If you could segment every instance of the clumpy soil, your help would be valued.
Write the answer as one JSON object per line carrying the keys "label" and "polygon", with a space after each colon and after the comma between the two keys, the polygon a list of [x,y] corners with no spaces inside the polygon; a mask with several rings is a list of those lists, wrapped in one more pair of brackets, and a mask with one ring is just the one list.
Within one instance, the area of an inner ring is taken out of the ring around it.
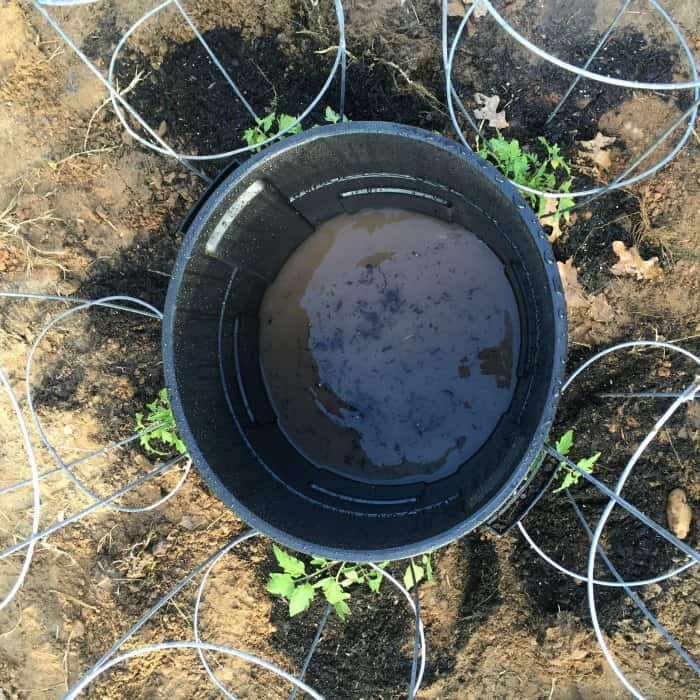
{"label": "clumpy soil", "polygon": [[[37,14],[15,0],[0,0],[0,287],[87,297],[130,294],[161,308],[179,241],[178,224],[206,186],[177,163],[136,146],[104,103],[105,93]],[[0,615],[0,698],[58,698],[144,611],[198,564],[246,527],[215,499],[193,470],[178,495],[150,513],[122,514],[103,509],[41,542],[22,592]],[[541,560],[516,530],[500,539],[483,529],[433,555],[436,581],[419,589],[429,649],[423,698],[627,698],[606,664],[594,639],[584,586],[560,575]],[[700,346],[700,242],[696,220],[700,202],[700,144],[694,134],[677,158],[653,177],[580,208],[553,247],[557,261],[573,260],[583,293],[605,305],[605,314],[571,314],[570,370],[611,342],[643,337],[675,341],[696,352]],[[526,54],[485,16],[471,21],[455,59],[453,80],[467,108],[475,108],[474,92],[499,96],[509,122],[504,134],[535,150],[539,134],[558,144],[573,167],[577,190],[614,178],[688,106],[687,94],[631,92],[582,80],[557,120],[545,123],[571,77]],[[32,373],[37,410],[45,432],[69,461],[131,433],[134,413],[162,387],[158,322],[105,309],[78,312],[46,335]],[[194,19],[255,111],[300,114],[319,92],[334,61],[338,35],[332,5],[292,0],[246,3],[236,0],[191,2]],[[346,111],[350,118],[407,122],[454,136],[445,106],[438,5],[431,0],[352,2],[345,3],[349,54]],[[120,86],[160,134],[184,152],[202,154],[236,149],[252,119],[180,19],[164,12],[135,33],[115,67]],[[553,436],[574,428],[574,460],[601,452],[595,475],[610,486],[661,411],[658,401],[602,398],[605,391],[681,391],[692,376],[687,362],[669,352],[645,351],[615,356],[590,370],[562,401]],[[324,607],[317,600],[306,614],[290,620],[284,604],[263,590],[274,563],[268,542],[259,537],[226,554],[210,575],[200,613],[200,632],[208,641],[241,647],[296,673],[301,666]],[[386,584],[379,595],[357,591],[347,623],[331,617],[305,678],[328,698],[406,698],[413,641],[412,616],[398,592]],[[596,598],[600,623],[621,666],[649,698],[692,697],[700,692],[698,680],[622,593],[604,590]],[[700,437],[700,415],[695,404],[678,412],[641,460],[622,494],[661,524],[666,522],[666,499],[672,488],[684,488],[695,515],[686,542],[697,547],[700,490],[695,469]],[[524,35],[574,64],[583,62],[612,17],[610,2],[530,3],[514,0],[498,6]],[[642,81],[687,78],[679,48],[645,4],[638,4],[592,67]],[[122,666],[93,688],[93,697],[210,698],[218,693],[190,651],[140,658]],[[628,577],[648,577],[680,563],[678,551],[615,508],[601,540],[614,565]],[[589,542],[565,496],[549,492],[523,522],[529,533],[548,554],[575,571],[584,572]],[[138,0],[55,10],[64,27],[103,69],[119,37],[145,10]],[[639,591],[649,608],[696,660],[700,652],[697,569]],[[0,362],[20,395],[29,344],[58,308],[49,303],[5,299],[0,305]],[[84,485],[104,496],[156,463],[133,443],[75,468]],[[189,586],[164,607],[134,640],[138,644],[191,637],[195,586]],[[287,690],[267,672],[219,657],[211,665],[239,698],[278,698]],[[0,487],[27,477],[21,439],[7,400],[0,401]],[[74,485],[59,474],[44,482],[42,524],[48,526],[89,504]],[[31,519],[31,497],[25,490],[2,495],[2,547],[27,534]],[[643,258],[659,257],[660,274],[651,280],[612,274],[614,240],[637,246]],[[693,49],[700,46],[700,26],[693,0],[667,2]],[[598,131],[615,138],[607,172],[584,157],[577,142],[594,138]],[[582,484],[572,490],[583,516],[593,526],[606,503],[598,492]],[[180,476],[175,473],[148,483],[124,503],[141,506],[164,496]],[[321,123],[326,104],[338,108],[337,82],[311,113],[307,124]],[[22,562],[14,558],[0,566],[0,591],[8,591]],[[211,176],[232,160],[227,158],[202,165]],[[37,450],[41,471],[55,466],[45,450]]]}

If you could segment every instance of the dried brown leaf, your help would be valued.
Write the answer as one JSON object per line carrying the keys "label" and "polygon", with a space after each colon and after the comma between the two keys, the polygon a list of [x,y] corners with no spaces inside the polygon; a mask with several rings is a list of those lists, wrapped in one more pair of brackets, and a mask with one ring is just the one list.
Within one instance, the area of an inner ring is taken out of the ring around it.
{"label": "dried brown leaf", "polygon": [[614,315],[612,308],[603,294],[602,293],[589,298],[590,304],[588,311],[589,317],[593,320],[600,323],[609,323],[613,321]]}
{"label": "dried brown leaf", "polygon": [[569,318],[570,336],[575,340],[582,342],[597,342],[605,335],[604,327],[615,320],[615,314],[603,293],[593,296],[587,294],[579,282],[577,269],[573,264],[573,258],[569,258],[565,263],[557,263],[564,290]]}
{"label": "dried brown leaf", "polygon": [[550,226],[552,230],[548,237],[549,242],[552,244],[560,238],[563,233],[560,224],[560,216],[547,216],[556,213],[558,206],[558,200],[551,198],[547,198],[545,201],[545,207],[542,215],[540,218],[540,223],[544,226]]}
{"label": "dried brown leaf", "polygon": [[571,311],[578,309],[588,309],[589,303],[584,291],[578,279],[578,273],[576,268],[573,264],[573,258],[569,258],[565,263],[557,262],[558,267],[564,291],[567,307]]}
{"label": "dried brown leaf", "polygon": [[474,18],[480,18],[485,16],[488,14],[488,10],[485,5],[478,0],[466,0],[467,4],[478,4],[474,10],[472,16]]}
{"label": "dried brown leaf", "polygon": [[622,241],[613,241],[612,246],[613,250],[619,259],[617,263],[611,267],[611,271],[614,275],[621,276],[633,276],[639,280],[656,278],[660,273],[660,269],[658,263],[658,257],[653,257],[648,260],[644,260],[640,255],[636,246],[626,247]]}
{"label": "dried brown leaf", "polygon": [[617,140],[616,137],[609,137],[604,135],[600,132],[597,132],[596,136],[592,139],[588,141],[580,141],[579,144],[582,148],[581,155],[586,158],[592,161],[602,169],[607,171],[611,166],[611,154],[608,148]]}
{"label": "dried brown leaf", "polygon": [[449,0],[447,7],[447,15],[453,17],[463,17],[465,14],[465,8],[464,3],[460,0]]}
{"label": "dried brown leaf", "polygon": [[474,114],[477,120],[484,120],[488,121],[490,127],[500,129],[508,128],[508,124],[505,114],[505,110],[497,111],[500,99],[497,95],[489,96],[477,92],[474,96],[475,100],[481,107],[474,110]]}

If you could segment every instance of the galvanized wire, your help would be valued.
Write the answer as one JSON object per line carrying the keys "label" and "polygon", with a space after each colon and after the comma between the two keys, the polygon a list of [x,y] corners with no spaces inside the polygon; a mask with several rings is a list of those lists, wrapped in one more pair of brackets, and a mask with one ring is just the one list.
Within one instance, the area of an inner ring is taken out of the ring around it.
{"label": "galvanized wire", "polygon": [[64,697],[64,700],[72,700],[77,697],[100,676],[112,668],[132,659],[154,653],[182,649],[195,649],[199,651],[217,652],[226,656],[237,658],[264,669],[270,671],[303,691],[316,700],[324,700],[323,696],[298,678],[273,663],[247,652],[230,647],[214,644],[183,640],[185,641],[173,641],[149,645],[126,652],[111,659],[82,677],[68,692]]}
{"label": "galvanized wire", "polygon": [[[33,496],[32,521],[32,536],[36,535],[39,530],[41,510],[41,503],[38,470],[35,455],[24,416],[5,372],[0,367],[0,380],[10,401],[19,426],[31,473],[31,481]],[[23,584],[27,576],[37,541],[33,540],[28,545],[20,571],[13,585],[10,590],[0,603],[0,610],[4,609],[15,596]]]}
{"label": "galvanized wire", "polygon": [[[597,620],[595,604],[595,586],[622,588],[654,626],[690,666],[697,671],[697,664],[652,614],[633,589],[668,579],[681,573],[700,561],[700,554],[632,505],[621,496],[622,489],[637,460],[661,428],[680,406],[697,397],[700,385],[695,383],[676,396],[671,406],[634,453],[613,491],[551,447],[546,448],[549,454],[580,474],[611,500],[593,532],[585,522],[581,522],[591,540],[587,575],[570,571],[547,555],[537,544],[521,522],[519,528],[535,551],[559,571],[587,583],[588,597],[597,637],[604,655],[623,684],[637,697],[643,697],[619,668],[607,647]],[[213,681],[227,697],[236,698],[219,680],[206,659],[204,652],[224,649],[202,641],[199,626],[201,606],[208,578],[219,561],[237,545],[259,533],[251,530],[236,538],[197,567],[164,596],[121,637],[93,666],[76,688],[82,688],[114,665],[134,656],[184,645],[197,651],[205,669]],[[610,512],[615,505],[622,507],[689,556],[689,561],[671,571],[646,579],[623,580],[600,546],[600,537]],[[193,642],[175,642],[147,647],[140,651],[115,656],[127,641],[133,637],[162,607],[203,571],[195,602]],[[35,513],[36,524],[31,536],[0,552],[0,561],[26,548],[28,556],[13,589],[4,604],[10,600],[26,577],[33,547],[37,541],[79,520],[100,507],[108,504],[176,464],[181,457],[164,464],[105,498],[96,500],[88,507],[44,530],[38,531],[37,509]],[[376,565],[371,564],[399,590],[407,601],[416,619],[416,639],[413,668],[409,697],[414,697],[422,683],[427,659],[425,634],[416,599],[390,574]],[[604,350],[582,364],[567,380],[563,388],[567,390],[584,371],[610,353],[638,348],[660,348],[678,353],[700,367],[700,358],[689,351],[669,343],[653,341],[631,341]],[[107,297],[93,302],[81,299],[70,311],[100,305],[159,318],[158,310],[129,297]],[[306,689],[302,681],[327,622],[327,610],[322,617],[313,643],[305,660],[294,687]],[[598,580],[593,574],[596,556],[600,556],[615,580]],[[288,681],[289,674],[262,660],[262,665]],[[135,438],[131,437],[90,454],[88,459]],[[34,467],[32,482],[37,495],[40,476]],[[39,337],[59,319],[66,317],[64,312],[51,320]],[[246,652],[232,649],[231,654],[249,660]],[[582,515],[568,493],[577,517],[581,519]],[[0,296],[21,296],[21,294],[0,292]],[[12,392],[9,383],[2,381],[8,391]],[[20,406],[14,399],[13,406],[17,412]],[[21,428],[23,419],[19,412],[18,419]],[[30,399],[31,413],[36,412]],[[61,302],[73,301],[60,297]],[[649,392],[654,398],[659,392]],[[30,442],[28,455],[32,455]]]}

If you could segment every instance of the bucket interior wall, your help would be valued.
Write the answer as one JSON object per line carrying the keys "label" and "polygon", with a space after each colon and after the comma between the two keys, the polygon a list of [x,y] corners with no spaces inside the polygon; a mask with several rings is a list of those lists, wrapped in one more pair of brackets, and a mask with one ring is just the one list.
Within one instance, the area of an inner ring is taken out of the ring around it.
{"label": "bucket interior wall", "polygon": [[[169,292],[164,329],[166,374],[178,423],[197,465],[221,499],[254,525],[293,548],[357,560],[405,556],[446,543],[489,518],[512,493],[536,458],[552,421],[563,370],[565,346],[565,310],[557,269],[545,236],[531,210],[494,169],[452,143],[421,130],[374,123],[354,123],[318,129],[275,146],[222,179],[204,199],[189,221]],[[458,225],[476,234],[501,259],[517,302],[520,318],[520,344],[513,400],[486,443],[451,475],[438,480],[407,483],[376,483],[317,468],[290,443],[281,430],[261,375],[259,353],[259,309],[265,292],[291,254],[321,223],[339,215],[386,208],[415,212]]]}

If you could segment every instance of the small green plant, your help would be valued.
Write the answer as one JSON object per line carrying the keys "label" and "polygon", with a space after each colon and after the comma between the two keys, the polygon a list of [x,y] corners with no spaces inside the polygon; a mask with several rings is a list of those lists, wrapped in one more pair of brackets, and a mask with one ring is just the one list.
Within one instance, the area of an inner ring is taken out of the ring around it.
{"label": "small green plant", "polygon": [[[581,474],[570,467],[565,462],[561,462],[557,470],[556,477],[560,479],[563,474],[563,481],[552,493],[557,493],[578,484]],[[569,430],[563,434],[555,444],[555,448],[558,453],[567,457],[574,443],[573,434],[573,430]],[[589,474],[593,473],[594,466],[602,454],[599,452],[591,456],[580,460],[577,464],[578,467]]]}
{"label": "small green plant", "polygon": [[[273,553],[281,570],[270,574],[267,586],[268,592],[282,597],[288,601],[290,618],[307,610],[319,591],[330,605],[332,605],[341,619],[345,619],[351,612],[347,601],[351,599],[351,590],[366,584],[372,592],[378,593],[382,584],[383,574],[367,565],[338,561],[333,561],[320,557],[312,557],[308,564],[273,544]],[[421,565],[414,564],[413,569],[417,583],[424,579],[433,582],[433,571],[430,555],[426,554],[422,556]],[[410,563],[404,575],[404,583],[409,590],[413,585],[413,577]],[[383,570],[389,562],[384,562],[378,566]]]}
{"label": "small green plant", "polygon": [[[140,444],[147,453],[164,457],[170,456],[174,450],[181,455],[188,455],[187,448],[179,436],[168,394],[167,388],[162,388],[154,401],[146,405],[148,412],[144,418],[144,413],[139,412],[135,413],[135,431],[140,434]],[[159,443],[158,447],[154,446],[154,442]]]}
{"label": "small green plant", "polygon": [[341,115],[333,110],[330,106],[327,106],[325,110],[324,117],[325,121],[334,124],[340,122],[346,123],[350,121],[345,115]]}
{"label": "small green plant", "polygon": [[[522,150],[518,139],[505,139],[499,130],[497,136],[486,139],[477,151],[481,157],[494,163],[504,175],[517,184],[543,191],[554,191],[567,194],[571,189],[573,179],[570,166],[563,157],[557,144],[550,144],[546,137],[539,136],[538,141],[543,148],[543,155]],[[540,217],[551,213],[553,224],[557,224],[562,217],[567,222],[571,214],[567,211],[575,203],[571,197],[563,197],[558,200],[555,211],[547,211],[547,198],[527,192],[522,192]]]}
{"label": "small green plant", "polygon": [[[297,117],[285,114],[277,115],[273,112],[262,118],[257,119],[257,124],[244,132],[243,139],[249,147],[256,147],[256,151],[262,150],[260,144],[288,128],[296,121]],[[302,128],[300,122],[279,138],[283,138],[301,132]]]}
{"label": "small green plant", "polygon": [[[301,123],[293,125],[299,117],[286,114],[277,114],[273,112],[262,118],[256,119],[256,126],[252,127],[244,132],[243,139],[249,147],[255,147],[256,153],[262,149],[261,144],[288,129],[290,129],[277,138],[281,139],[299,133],[303,130]],[[348,122],[348,118],[334,111],[331,107],[327,106],[324,115],[325,121],[329,123]]]}

